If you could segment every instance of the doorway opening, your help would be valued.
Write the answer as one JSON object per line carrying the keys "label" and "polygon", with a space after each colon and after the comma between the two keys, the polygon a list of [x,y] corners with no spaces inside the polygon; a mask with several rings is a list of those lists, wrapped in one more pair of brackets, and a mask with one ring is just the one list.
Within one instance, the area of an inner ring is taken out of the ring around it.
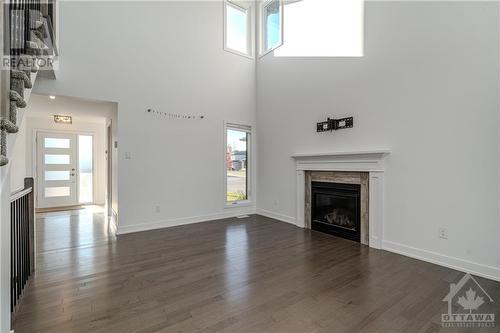
{"label": "doorway opening", "polygon": [[[106,218],[110,217],[110,224],[116,229],[118,217],[117,156],[117,139],[118,103],[62,96],[48,96],[32,94],[30,100],[30,112],[24,116],[24,133],[27,133],[25,143],[19,145],[19,155],[26,158],[19,158],[19,178],[30,176],[35,179],[35,210],[41,212],[81,209],[87,206],[101,206],[99,210]],[[13,183],[20,183],[15,176]]]}

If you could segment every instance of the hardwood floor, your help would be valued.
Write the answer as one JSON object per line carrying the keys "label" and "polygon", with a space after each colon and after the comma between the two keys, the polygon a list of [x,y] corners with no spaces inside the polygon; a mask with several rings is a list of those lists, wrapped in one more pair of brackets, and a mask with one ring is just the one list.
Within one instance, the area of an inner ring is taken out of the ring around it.
{"label": "hardwood floor", "polygon": [[[229,219],[115,237],[102,213],[84,210],[42,214],[37,217],[37,272],[18,310],[14,323],[15,332],[293,332],[420,332],[455,331],[441,328],[441,314],[446,312],[447,306],[442,300],[449,291],[449,283],[458,281],[463,275],[459,272],[387,252],[374,250],[360,244],[312,231],[305,230],[261,216],[254,216],[244,219]],[[494,311],[500,318],[500,284],[486,279],[477,279],[495,300]],[[498,329],[482,329],[494,332]]]}

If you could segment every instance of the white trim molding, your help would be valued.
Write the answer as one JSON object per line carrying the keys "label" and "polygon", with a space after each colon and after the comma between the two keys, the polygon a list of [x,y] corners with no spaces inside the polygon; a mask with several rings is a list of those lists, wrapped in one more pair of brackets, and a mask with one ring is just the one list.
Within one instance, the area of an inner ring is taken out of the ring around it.
{"label": "white trim molding", "polygon": [[305,228],[305,171],[338,171],[365,172],[369,172],[369,246],[378,249],[382,249],[383,245],[384,197],[384,171],[385,169],[384,158],[391,153],[389,149],[379,149],[377,150],[355,151],[345,151],[318,153],[307,153],[295,154],[291,156],[296,162],[297,207],[296,225],[301,228]]}
{"label": "white trim molding", "polygon": [[239,209],[229,210],[219,213],[196,216],[181,218],[166,219],[164,220],[140,223],[132,225],[125,225],[118,224],[116,235],[121,235],[131,233],[160,229],[195,223],[206,222],[228,218],[237,217],[243,215],[252,215],[256,213],[256,209],[253,205],[252,207],[246,207]]}
{"label": "white trim molding", "polygon": [[296,219],[297,218],[286,215],[262,209],[257,209],[256,214],[264,216],[270,218],[280,221],[295,225],[296,225]]}
{"label": "white trim molding", "polygon": [[436,252],[410,246],[395,242],[384,240],[383,243],[383,250],[395,253],[434,264],[446,267],[467,273],[497,281],[500,281],[500,267],[495,267],[482,264],[442,254]]}

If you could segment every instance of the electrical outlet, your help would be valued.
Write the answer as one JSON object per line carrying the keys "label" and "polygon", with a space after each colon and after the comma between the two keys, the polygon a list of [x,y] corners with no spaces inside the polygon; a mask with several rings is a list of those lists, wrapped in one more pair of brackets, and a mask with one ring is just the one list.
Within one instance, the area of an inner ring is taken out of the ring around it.
{"label": "electrical outlet", "polygon": [[438,233],[438,237],[441,239],[448,239],[448,229],[444,228],[439,228]]}
{"label": "electrical outlet", "polygon": [[160,206],[158,205],[155,206],[155,211],[156,213],[160,213]]}

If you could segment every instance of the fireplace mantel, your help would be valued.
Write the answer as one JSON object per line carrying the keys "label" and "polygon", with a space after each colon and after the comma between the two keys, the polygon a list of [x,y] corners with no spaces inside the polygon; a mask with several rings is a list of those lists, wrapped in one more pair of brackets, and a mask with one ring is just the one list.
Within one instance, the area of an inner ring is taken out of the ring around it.
{"label": "fireplace mantel", "polygon": [[290,156],[296,160],[297,170],[322,171],[361,171],[368,172],[383,171],[384,167],[383,163],[384,157],[390,154],[390,150],[384,149],[377,150],[355,151],[322,152],[324,153],[301,153]]}
{"label": "fireplace mantel", "polygon": [[291,156],[296,162],[297,180],[297,227],[305,228],[305,171],[342,171],[365,172],[369,172],[369,246],[378,249],[382,248],[383,234],[383,209],[384,205],[383,200],[383,190],[385,165],[384,161],[386,156],[390,154],[390,150],[386,149],[378,149],[374,150],[325,152],[319,153],[299,153]]}

